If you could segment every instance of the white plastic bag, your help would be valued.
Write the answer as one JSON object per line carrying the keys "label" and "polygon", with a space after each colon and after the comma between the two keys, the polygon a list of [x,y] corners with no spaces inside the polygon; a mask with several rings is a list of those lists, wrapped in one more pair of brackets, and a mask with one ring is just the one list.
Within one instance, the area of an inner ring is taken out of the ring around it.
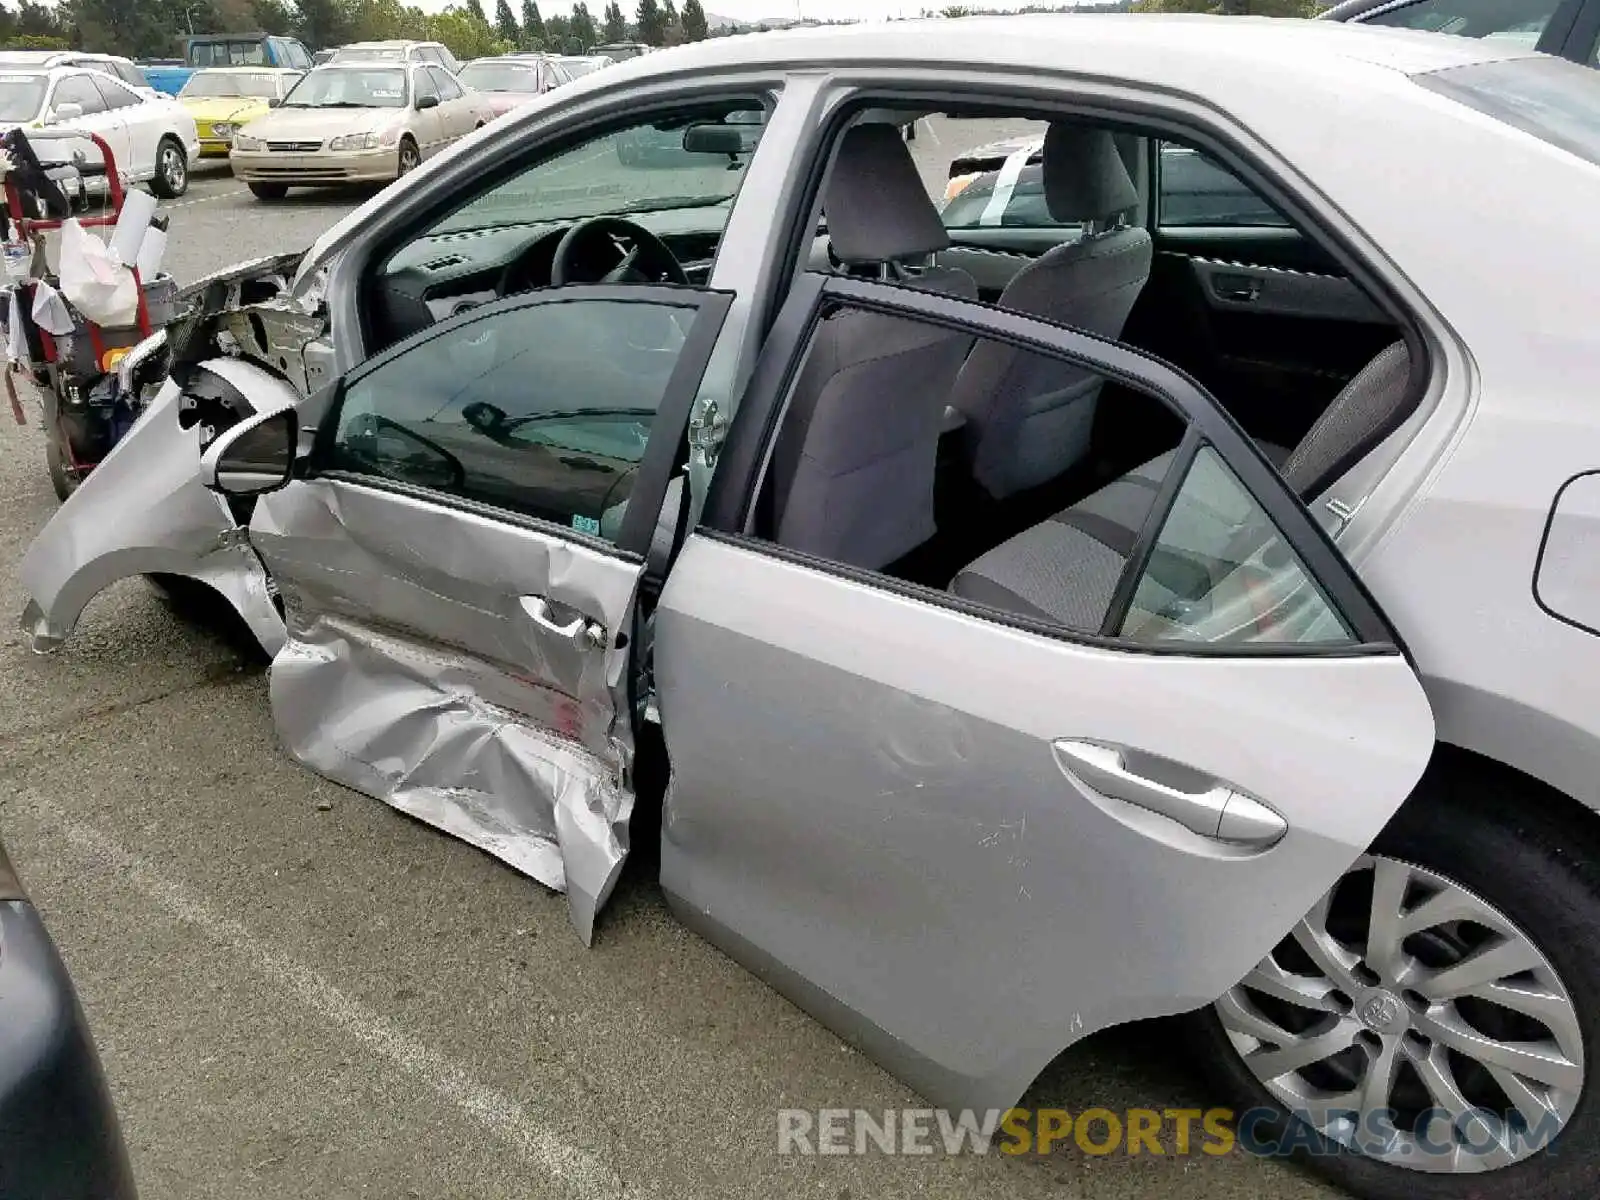
{"label": "white plastic bag", "polygon": [[60,291],[67,301],[91,322],[108,327],[130,326],[136,322],[138,309],[138,287],[132,270],[122,264],[101,240],[86,231],[76,219],[67,219],[61,227],[59,269]]}

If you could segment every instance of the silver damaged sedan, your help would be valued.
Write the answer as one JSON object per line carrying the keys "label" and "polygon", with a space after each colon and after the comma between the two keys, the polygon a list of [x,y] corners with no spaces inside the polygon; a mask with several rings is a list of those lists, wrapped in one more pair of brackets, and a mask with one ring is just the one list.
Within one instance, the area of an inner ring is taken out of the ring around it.
{"label": "silver damaged sedan", "polygon": [[[305,254],[245,265],[196,287],[192,314],[122,362],[127,384],[154,397],[141,422],[63,507],[27,553],[25,629],[41,651],[60,645],[95,592],[132,573],[200,581],[229,600],[272,656],[271,703],[283,745],[308,767],[465,839],[567,897],[578,934],[589,940],[633,838],[660,837],[662,886],[680,917],[941,1105],[1004,1110],[1067,1045],[1120,1021],[1180,1014],[1227,1101],[1364,1197],[1504,1195],[1588,1200],[1600,1149],[1600,615],[1600,423],[1594,266],[1600,259],[1600,73],[1503,43],[1322,22],[1074,15],[924,22],[713,40],[595,72],[463,140],[342,221]],[[942,204],[956,159],[1000,142],[1021,148],[996,166],[983,203]],[[1198,203],[1194,179],[1216,181],[1228,204]]]}

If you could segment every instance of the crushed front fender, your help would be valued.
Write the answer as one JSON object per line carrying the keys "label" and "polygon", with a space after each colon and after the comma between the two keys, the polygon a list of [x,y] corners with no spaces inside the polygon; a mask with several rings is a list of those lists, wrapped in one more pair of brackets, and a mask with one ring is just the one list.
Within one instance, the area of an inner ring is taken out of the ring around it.
{"label": "crushed front fender", "polygon": [[[112,583],[137,574],[183,575],[211,586],[232,605],[270,656],[283,647],[286,634],[265,571],[223,499],[201,486],[196,433],[179,427],[180,388],[169,380],[126,436],[57,511],[29,547],[19,572],[28,599],[20,622],[35,652],[53,651],[71,634],[88,602]],[[292,403],[293,391],[280,382],[280,399]]]}

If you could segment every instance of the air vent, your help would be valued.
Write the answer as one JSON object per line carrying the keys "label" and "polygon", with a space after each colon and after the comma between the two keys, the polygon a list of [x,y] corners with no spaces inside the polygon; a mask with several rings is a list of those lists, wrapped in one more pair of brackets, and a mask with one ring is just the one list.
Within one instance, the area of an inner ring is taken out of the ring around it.
{"label": "air vent", "polygon": [[466,256],[453,254],[423,264],[425,269],[431,271],[438,271],[467,262]]}

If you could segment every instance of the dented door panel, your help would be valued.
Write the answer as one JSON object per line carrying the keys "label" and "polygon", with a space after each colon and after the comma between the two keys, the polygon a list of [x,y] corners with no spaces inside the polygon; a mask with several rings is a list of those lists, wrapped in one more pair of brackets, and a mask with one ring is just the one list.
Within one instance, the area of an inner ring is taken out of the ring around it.
{"label": "dented door panel", "polygon": [[302,763],[482,849],[567,896],[573,923],[586,942],[625,858],[633,795],[624,784],[633,749],[626,696],[627,627],[640,564],[630,558],[452,505],[338,479],[298,482],[260,501],[251,525],[252,541],[278,582],[288,619],[289,641],[272,666],[271,701],[280,739]]}

